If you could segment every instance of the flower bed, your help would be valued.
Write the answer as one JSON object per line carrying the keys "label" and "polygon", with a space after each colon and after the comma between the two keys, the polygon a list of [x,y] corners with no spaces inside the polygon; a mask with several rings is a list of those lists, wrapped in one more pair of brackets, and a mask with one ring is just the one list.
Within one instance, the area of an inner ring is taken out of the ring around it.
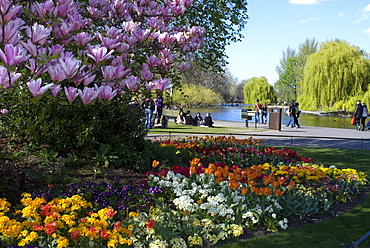
{"label": "flower bed", "polygon": [[[311,215],[321,211],[330,209],[331,205],[339,201],[347,201],[356,195],[367,182],[365,175],[352,169],[327,168],[313,163],[290,150],[260,147],[259,142],[251,140],[240,141],[233,138],[192,138],[188,140],[159,142],[160,146],[176,146],[180,154],[182,150],[192,149],[195,157],[185,165],[177,165],[166,168],[159,162],[153,161],[154,172],[147,172],[147,179],[138,184],[131,183],[122,184],[118,178],[114,183],[86,183],[82,185],[71,185],[69,192],[63,192],[59,198],[52,198],[46,193],[36,198],[27,193],[23,194],[22,205],[13,207],[4,199],[0,200],[0,228],[2,247],[121,247],[202,247],[235,237],[252,228],[264,228],[271,231],[288,228],[290,217]],[[216,156],[218,162],[208,162]],[[250,166],[251,161],[257,162]],[[233,159],[237,155],[238,160]],[[240,162],[241,166],[235,163]]]}

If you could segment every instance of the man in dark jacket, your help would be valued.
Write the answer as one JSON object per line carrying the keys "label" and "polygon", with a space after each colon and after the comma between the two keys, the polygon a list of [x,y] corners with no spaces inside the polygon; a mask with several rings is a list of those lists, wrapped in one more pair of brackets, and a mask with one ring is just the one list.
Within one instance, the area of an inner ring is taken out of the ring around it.
{"label": "man in dark jacket", "polygon": [[360,127],[360,122],[362,115],[363,111],[363,107],[360,100],[357,100],[357,105],[356,105],[354,113],[353,112],[353,117],[357,118],[356,119],[356,124],[357,130],[360,130],[361,126]]}

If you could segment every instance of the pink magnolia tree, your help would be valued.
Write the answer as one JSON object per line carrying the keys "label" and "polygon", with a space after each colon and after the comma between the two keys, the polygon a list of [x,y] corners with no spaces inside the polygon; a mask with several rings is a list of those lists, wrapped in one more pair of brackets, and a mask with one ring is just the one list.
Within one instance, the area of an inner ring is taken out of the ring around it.
{"label": "pink magnolia tree", "polygon": [[[62,157],[77,151],[83,157],[96,160],[100,164],[107,164],[107,158],[115,160],[115,164],[126,164],[133,167],[149,164],[151,148],[145,150],[146,140],[146,131],[143,127],[144,113],[128,103],[135,96],[141,97],[153,91],[165,91],[175,84],[178,74],[185,71],[189,68],[185,58],[194,55],[203,42],[204,28],[179,26],[175,24],[184,20],[182,16],[192,3],[191,0],[29,0],[0,0],[0,132],[10,134],[14,137],[25,138],[25,145],[35,149],[46,147],[58,152]],[[112,151],[116,156],[109,156]]]}
{"label": "pink magnolia tree", "polygon": [[72,103],[79,100],[84,104],[89,104],[97,100],[107,102],[121,94],[142,94],[153,91],[165,91],[172,86],[171,77],[187,70],[190,66],[183,60],[186,54],[195,52],[201,46],[205,29],[201,27],[180,27],[173,24],[192,5],[192,0],[136,0],[132,1],[120,0],[97,0],[81,1],[67,0],[23,1],[0,0],[0,93],[28,88],[30,94],[36,98],[46,94]]}

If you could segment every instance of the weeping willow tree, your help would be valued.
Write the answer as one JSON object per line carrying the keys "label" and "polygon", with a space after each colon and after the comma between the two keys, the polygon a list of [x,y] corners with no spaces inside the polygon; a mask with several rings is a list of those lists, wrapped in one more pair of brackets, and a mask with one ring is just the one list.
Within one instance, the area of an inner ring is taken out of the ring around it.
{"label": "weeping willow tree", "polygon": [[298,98],[301,108],[308,110],[327,109],[332,109],[338,106],[338,102],[343,103],[342,106],[347,102],[354,97],[362,97],[367,89],[370,78],[370,61],[365,58],[365,53],[355,46],[352,46],[344,41],[336,40],[325,43],[318,52],[309,56],[304,70],[304,74],[301,89],[303,94]]}
{"label": "weeping willow tree", "polygon": [[261,103],[272,103],[276,102],[276,98],[273,86],[268,83],[266,78],[262,76],[263,77],[254,77],[248,80],[245,85],[244,88],[244,103],[249,104],[253,104],[255,103],[257,99],[259,99]]}

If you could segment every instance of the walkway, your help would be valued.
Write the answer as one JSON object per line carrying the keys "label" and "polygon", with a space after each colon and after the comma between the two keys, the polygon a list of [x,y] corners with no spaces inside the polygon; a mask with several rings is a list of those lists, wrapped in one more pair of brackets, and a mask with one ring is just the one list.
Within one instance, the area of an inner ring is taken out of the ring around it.
{"label": "walkway", "polygon": [[[357,149],[370,150],[370,131],[358,131],[354,129],[348,129],[330,128],[305,126],[298,129],[287,128],[283,124],[281,131],[269,129],[268,124],[257,124],[257,129],[254,129],[254,123],[249,123],[249,130],[245,126],[245,122],[238,122],[214,120],[215,127],[230,127],[235,128],[235,133],[225,134],[223,135],[232,135],[239,139],[245,139],[243,138],[253,137],[253,139],[261,139],[267,141],[263,144],[270,146],[286,146],[309,147],[325,148],[344,149]],[[182,137],[190,135],[188,134],[177,134],[173,133],[153,134],[149,133],[147,137],[152,138],[156,137],[161,138],[176,137]],[[206,128],[209,129],[208,135],[218,136],[222,134],[212,134],[212,128]],[[205,136],[200,134],[196,136]]]}

